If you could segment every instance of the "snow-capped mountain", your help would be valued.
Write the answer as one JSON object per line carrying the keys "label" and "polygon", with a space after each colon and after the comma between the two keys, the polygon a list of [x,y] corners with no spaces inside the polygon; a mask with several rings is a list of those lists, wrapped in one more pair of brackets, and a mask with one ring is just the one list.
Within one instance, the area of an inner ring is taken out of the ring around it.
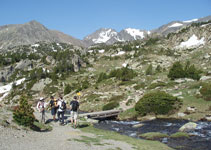
{"label": "snow-capped mountain", "polygon": [[83,41],[88,45],[103,43],[112,44],[116,42],[122,42],[134,40],[143,39],[147,35],[151,33],[148,31],[149,32],[142,30],[130,28],[125,29],[119,32],[117,32],[113,29],[102,28],[84,38],[84,40]]}
{"label": "snow-capped mountain", "polygon": [[112,44],[116,42],[123,42],[128,41],[137,40],[145,38],[149,33],[150,35],[150,31],[141,30],[132,28],[127,28],[119,32],[116,36],[112,37],[108,42],[107,40],[107,44]]}
{"label": "snow-capped mountain", "polygon": [[88,45],[103,43],[105,43],[113,37],[117,35],[117,33],[114,29],[108,28],[102,28],[89,35],[85,37],[83,41]]}

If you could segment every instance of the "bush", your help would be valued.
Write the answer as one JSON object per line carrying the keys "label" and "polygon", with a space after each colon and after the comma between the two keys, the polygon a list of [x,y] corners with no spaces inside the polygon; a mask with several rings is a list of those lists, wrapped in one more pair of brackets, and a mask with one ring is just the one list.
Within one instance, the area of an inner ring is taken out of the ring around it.
{"label": "bush", "polygon": [[200,88],[200,92],[202,95],[203,99],[208,100],[206,101],[211,101],[211,83],[204,83],[202,86],[201,90]]}
{"label": "bush", "polygon": [[21,96],[20,100],[20,104],[17,108],[13,113],[13,117],[14,121],[20,125],[22,125],[28,127],[32,127],[35,120],[35,116],[33,114],[34,110],[31,107],[31,105],[29,105],[27,100],[25,96]]}
{"label": "bush", "polygon": [[71,88],[73,88],[68,84],[67,84],[64,89],[64,95],[66,95],[70,93],[71,92]]}
{"label": "bush", "polygon": [[160,91],[155,91],[144,95],[136,104],[135,106],[135,110],[139,112],[139,114],[144,115],[151,113],[154,113],[155,115],[162,114],[167,114],[173,111],[173,110],[177,110],[181,104],[181,101],[177,98],[170,95],[164,92]]}
{"label": "bush", "polygon": [[168,77],[172,80],[179,78],[184,78],[185,77],[185,73],[182,65],[180,62],[175,62],[172,67],[171,67],[169,72]]}
{"label": "bush", "polygon": [[98,78],[97,83],[98,83],[108,78],[107,74],[103,72],[101,73],[100,74]]}
{"label": "bush", "polygon": [[115,108],[119,106],[119,102],[115,101],[113,101],[103,106],[102,110],[110,110]]}
{"label": "bush", "polygon": [[137,75],[134,70],[127,68],[129,67],[124,67],[124,68],[112,70],[109,75],[109,78],[114,77],[115,77],[120,80],[124,81],[128,81],[132,79]]}
{"label": "bush", "polygon": [[146,75],[152,75],[153,73],[153,69],[152,64],[150,64],[147,69],[146,71]]}
{"label": "bush", "polygon": [[195,80],[199,80],[201,76],[200,75],[201,71],[197,69],[196,69],[194,65],[190,65],[190,62],[188,61],[185,66],[185,68],[183,68],[182,64],[179,63],[181,62],[175,62],[172,67],[171,67],[169,72],[168,77],[172,80],[179,78],[191,78]]}

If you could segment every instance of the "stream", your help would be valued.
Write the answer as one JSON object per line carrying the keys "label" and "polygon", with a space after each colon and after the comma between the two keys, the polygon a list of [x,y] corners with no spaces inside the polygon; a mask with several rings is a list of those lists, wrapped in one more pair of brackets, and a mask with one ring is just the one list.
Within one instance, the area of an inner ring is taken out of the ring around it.
{"label": "stream", "polygon": [[[97,124],[95,124],[95,127],[101,129],[115,131],[121,134],[129,136],[135,138],[137,138],[142,139],[137,135],[149,132],[158,132],[165,133],[169,135],[178,132],[179,128],[181,127],[185,124],[189,122],[188,120],[163,119],[155,119],[157,120],[145,121],[141,122],[137,121],[115,121],[109,120],[101,121]],[[198,122],[194,122],[198,124],[197,125],[196,129],[194,131],[188,132],[189,134],[194,135],[187,138],[184,137],[180,138],[165,138],[157,139],[162,143],[166,144],[174,149],[183,150],[211,150],[211,122],[204,122],[200,121]],[[135,128],[133,126],[139,124],[143,124],[141,127]]]}

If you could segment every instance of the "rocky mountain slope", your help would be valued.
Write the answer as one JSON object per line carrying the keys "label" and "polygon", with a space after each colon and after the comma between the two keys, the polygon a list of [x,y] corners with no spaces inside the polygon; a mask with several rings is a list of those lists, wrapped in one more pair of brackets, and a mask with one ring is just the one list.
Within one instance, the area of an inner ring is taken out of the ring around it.
{"label": "rocky mountain slope", "polygon": [[36,21],[31,21],[29,22],[24,24],[10,25],[1,26],[0,29],[0,49],[5,49],[9,47],[13,47],[18,45],[22,45],[33,44],[37,42],[43,41],[50,42],[55,42],[66,43],[71,44],[77,46],[83,46],[83,43],[79,40],[72,37],[61,32],[47,29],[45,26]]}

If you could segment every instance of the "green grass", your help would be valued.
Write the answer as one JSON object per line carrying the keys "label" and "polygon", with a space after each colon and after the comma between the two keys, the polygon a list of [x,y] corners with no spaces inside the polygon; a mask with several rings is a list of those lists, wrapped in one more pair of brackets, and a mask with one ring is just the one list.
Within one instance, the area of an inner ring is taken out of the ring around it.
{"label": "green grass", "polygon": [[81,129],[82,131],[92,133],[98,136],[103,139],[110,139],[120,141],[126,142],[127,143],[133,145],[134,149],[139,150],[171,150],[171,148],[157,141],[155,141],[143,140],[137,139],[123,135],[119,134],[115,132],[109,131],[110,132],[103,130],[97,129],[91,126],[88,127],[82,128]]}
{"label": "green grass", "polygon": [[53,129],[52,126],[48,125],[38,122],[34,122],[34,124],[33,125],[37,127],[42,131],[42,130],[45,131],[51,131]]}
{"label": "green grass", "polygon": [[136,119],[136,118],[138,114],[135,110],[135,108],[130,108],[132,109],[129,109],[120,113],[118,116],[118,119],[121,120],[127,120]]}
{"label": "green grass", "polygon": [[[211,101],[206,101],[201,98],[198,98],[191,94],[188,94],[188,91],[192,91],[189,89],[185,89],[181,90],[183,94],[181,95],[185,98],[182,99],[183,103],[182,107],[180,108],[179,112],[185,112],[187,108],[187,107],[191,106],[196,108],[197,109],[195,113],[192,113],[188,115],[184,116],[184,119],[189,119],[195,121],[196,121],[204,117],[205,114],[208,113],[207,111],[211,105]],[[177,117],[177,113],[173,115],[173,117]],[[176,91],[179,92],[181,91]]]}
{"label": "green grass", "polygon": [[81,142],[86,144],[90,146],[93,144],[94,145],[102,145],[102,146],[106,144],[101,143],[101,139],[97,137],[91,138],[93,137],[81,136],[81,139],[74,139],[74,141]]}
{"label": "green grass", "polygon": [[189,137],[188,133],[184,132],[177,132],[173,134],[169,137],[174,138],[180,138],[184,137],[189,138]]}
{"label": "green grass", "polygon": [[147,132],[149,133],[140,134],[139,136],[149,140],[154,140],[154,139],[168,137],[168,136],[169,135],[158,132]]}

